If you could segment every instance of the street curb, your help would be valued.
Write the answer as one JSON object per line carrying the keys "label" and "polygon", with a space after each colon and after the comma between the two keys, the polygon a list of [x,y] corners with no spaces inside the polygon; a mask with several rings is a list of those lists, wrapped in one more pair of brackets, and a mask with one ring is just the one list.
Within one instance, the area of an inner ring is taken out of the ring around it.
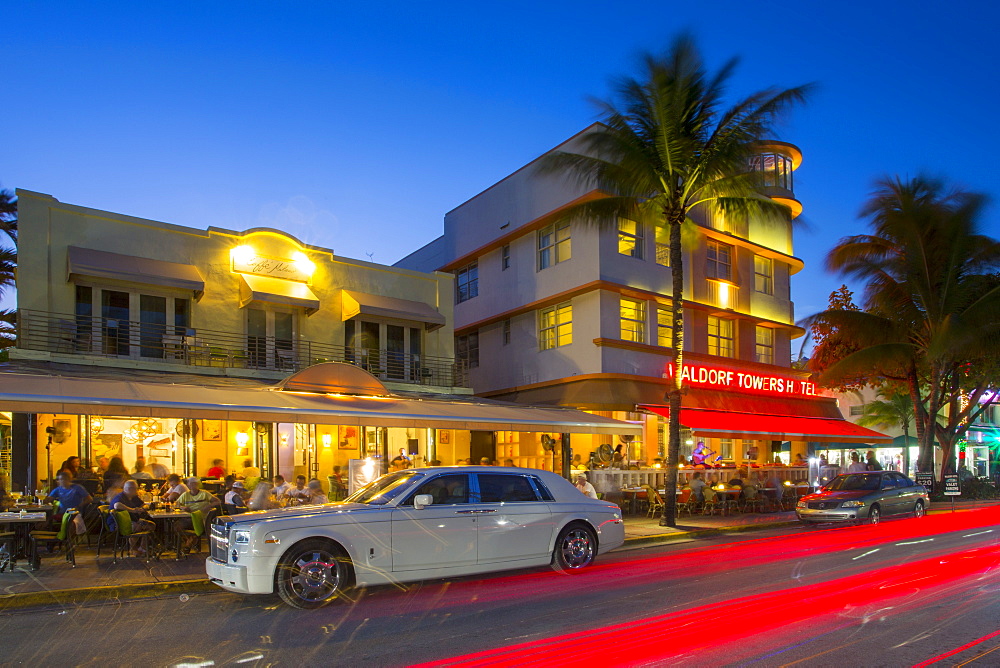
{"label": "street curb", "polygon": [[158,597],[167,595],[198,594],[222,592],[221,588],[206,579],[187,580],[152,583],[141,583],[31,592],[0,595],[0,614],[32,608],[51,607],[66,607],[126,600],[138,600]]}
{"label": "street curb", "polygon": [[703,537],[758,530],[795,525],[799,523],[797,519],[777,522],[704,528],[645,536],[637,536],[625,539],[624,548],[644,546],[648,544],[667,542],[682,539]]}

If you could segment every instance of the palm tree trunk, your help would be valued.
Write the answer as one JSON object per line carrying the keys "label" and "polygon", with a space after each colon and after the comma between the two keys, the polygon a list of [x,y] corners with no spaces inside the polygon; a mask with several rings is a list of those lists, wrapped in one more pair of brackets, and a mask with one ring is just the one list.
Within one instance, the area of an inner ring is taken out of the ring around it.
{"label": "palm tree trunk", "polygon": [[677,497],[676,493],[680,443],[680,418],[683,381],[683,265],[681,239],[681,226],[686,217],[685,211],[665,212],[670,231],[670,256],[672,287],[672,328],[674,356],[673,386],[668,390],[668,440],[663,512],[660,521],[661,526],[676,527]]}

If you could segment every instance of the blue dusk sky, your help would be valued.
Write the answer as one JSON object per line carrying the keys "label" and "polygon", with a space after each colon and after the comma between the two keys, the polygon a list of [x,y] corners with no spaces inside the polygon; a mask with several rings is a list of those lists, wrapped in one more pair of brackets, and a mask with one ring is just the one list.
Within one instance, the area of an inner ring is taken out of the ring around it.
{"label": "blue dusk sky", "polygon": [[[792,280],[797,318],[822,309],[841,280],[822,269],[825,253],[840,236],[864,231],[856,213],[878,175],[928,172],[991,195],[996,183],[998,89],[996,80],[998,5],[990,2],[631,2],[342,3],[338,2],[15,2],[4,4],[3,68],[5,75],[3,187],[46,192],[65,202],[198,228],[274,226],[342,255],[390,264],[441,233],[443,214],[596,120],[587,96],[606,97],[610,78],[634,71],[638,53],[663,49],[681,29],[693,31],[712,69],[734,55],[742,59],[732,86],[733,97],[766,87],[816,82],[820,87],[807,106],[794,112],[777,137],[800,146],[805,157],[795,179],[808,228],[797,231],[795,249],[807,267]],[[1000,237],[995,207],[985,220],[987,233]]]}

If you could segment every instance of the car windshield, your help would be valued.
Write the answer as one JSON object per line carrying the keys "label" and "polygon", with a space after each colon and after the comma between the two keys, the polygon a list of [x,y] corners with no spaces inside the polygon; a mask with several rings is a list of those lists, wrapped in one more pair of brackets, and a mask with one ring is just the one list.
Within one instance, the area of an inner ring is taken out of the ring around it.
{"label": "car windshield", "polygon": [[402,471],[383,476],[370,483],[345,499],[346,502],[350,502],[377,505],[384,505],[393,499],[405,490],[412,479],[423,474],[415,471]]}
{"label": "car windshield", "polygon": [[857,474],[841,475],[834,479],[826,489],[833,491],[851,491],[855,490],[874,491],[880,489],[881,474],[877,473],[869,474]]}

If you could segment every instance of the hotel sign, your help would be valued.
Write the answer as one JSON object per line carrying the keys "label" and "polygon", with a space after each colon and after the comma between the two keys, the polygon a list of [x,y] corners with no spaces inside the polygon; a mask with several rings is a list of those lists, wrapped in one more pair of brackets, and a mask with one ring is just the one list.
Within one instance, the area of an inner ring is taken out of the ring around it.
{"label": "hotel sign", "polygon": [[[684,365],[682,373],[683,382],[692,386],[764,394],[776,396],[807,398],[820,396],[815,384],[809,381],[793,377],[731,369],[720,367],[700,365]],[[674,365],[668,363],[665,367],[664,377],[674,379]]]}
{"label": "hotel sign", "polygon": [[239,256],[234,255],[232,259],[232,268],[233,272],[251,274],[306,283],[310,281],[310,276],[296,260],[275,258],[258,254],[243,254]]}

